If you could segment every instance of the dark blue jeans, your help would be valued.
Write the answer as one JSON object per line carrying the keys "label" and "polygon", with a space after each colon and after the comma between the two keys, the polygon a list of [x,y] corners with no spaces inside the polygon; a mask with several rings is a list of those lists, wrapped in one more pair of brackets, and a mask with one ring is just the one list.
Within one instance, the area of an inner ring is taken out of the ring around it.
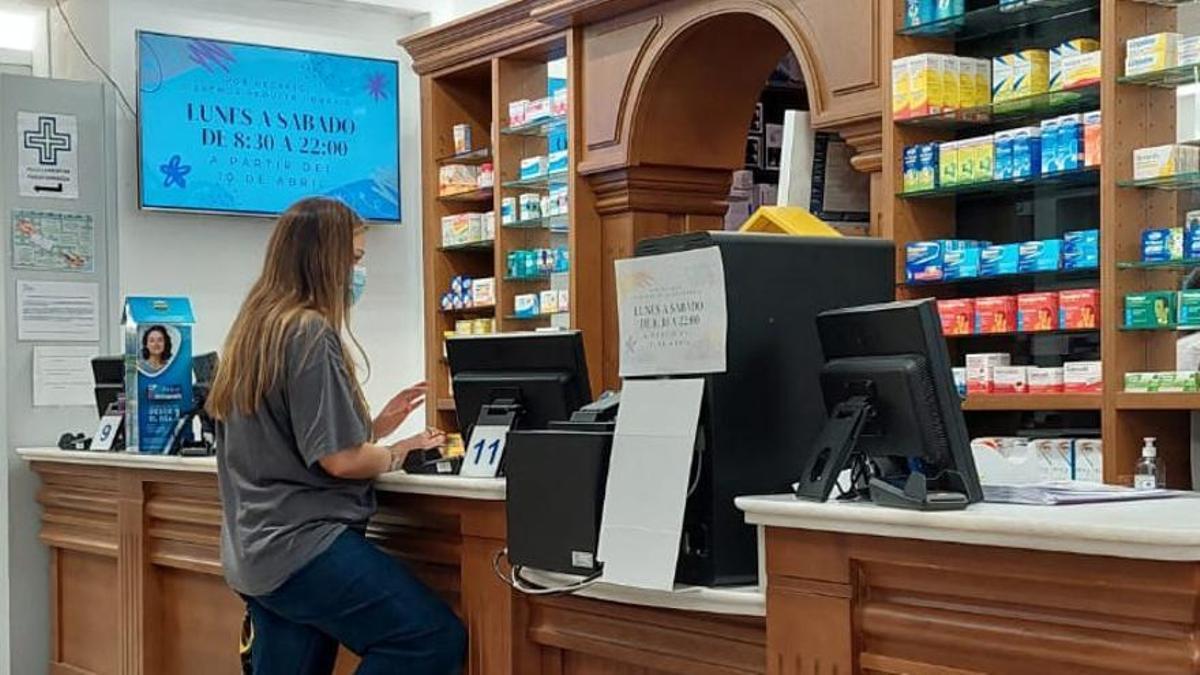
{"label": "dark blue jeans", "polygon": [[357,675],[454,675],[461,672],[466,646],[466,632],[452,610],[400,564],[371,544],[362,534],[348,529],[325,551],[270,594],[247,599],[255,632],[252,653],[253,675],[329,675],[333,670],[339,642],[362,658]]}

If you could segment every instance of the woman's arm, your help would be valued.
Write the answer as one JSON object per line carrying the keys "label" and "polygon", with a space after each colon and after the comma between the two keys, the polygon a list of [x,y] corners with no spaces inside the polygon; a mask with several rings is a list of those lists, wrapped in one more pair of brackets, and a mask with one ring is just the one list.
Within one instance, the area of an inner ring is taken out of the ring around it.
{"label": "woman's arm", "polygon": [[327,473],[338,478],[353,480],[373,479],[384,473],[399,470],[410,450],[437,447],[445,444],[445,434],[437,430],[428,430],[390,446],[381,446],[369,443],[323,457],[317,461]]}

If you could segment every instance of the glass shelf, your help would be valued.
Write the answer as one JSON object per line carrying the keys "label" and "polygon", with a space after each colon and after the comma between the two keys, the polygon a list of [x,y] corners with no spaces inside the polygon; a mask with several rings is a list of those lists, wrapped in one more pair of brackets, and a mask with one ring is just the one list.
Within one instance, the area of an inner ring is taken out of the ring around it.
{"label": "glass shelf", "polygon": [[491,202],[493,199],[493,188],[490,187],[438,195],[438,199],[444,202],[452,202],[475,203]]}
{"label": "glass shelf", "polygon": [[967,335],[945,335],[946,340],[957,340],[1012,337],[1064,336],[1098,334],[1100,330],[1098,327],[1093,329],[1083,329],[1061,330],[1026,332],[984,333],[975,333]]}
{"label": "glass shelf", "polygon": [[918,281],[906,282],[906,286],[913,287],[947,286],[977,283],[1031,281],[1039,280],[1066,281],[1089,279],[1097,277],[1099,273],[1098,267],[1065,270],[1065,269],[1049,271],[1008,274],[983,277],[972,277],[949,280],[929,281]]}
{"label": "glass shelf", "polygon": [[466,243],[439,247],[438,251],[447,252],[470,251],[492,251],[494,247],[494,240],[481,240],[483,241],[470,242]]}
{"label": "glass shelf", "polygon": [[938,198],[961,195],[1012,192],[1035,189],[1043,187],[1067,187],[1093,185],[1098,185],[1100,173],[1098,167],[1080,170],[1055,173],[1018,180],[992,181],[925,190],[902,192],[897,194],[897,198],[912,199]]}
{"label": "glass shelf", "polygon": [[1144,189],[1153,189],[1165,191],[1180,191],[1200,188],[1200,173],[1186,173],[1169,177],[1137,180],[1127,180],[1117,181],[1120,187]]}
{"label": "glass shelf", "polygon": [[1006,32],[1023,27],[1055,20],[1098,9],[1099,5],[1096,0],[1028,0],[1024,2],[1007,4],[1003,7],[994,4],[957,16],[896,30],[899,36],[953,38],[959,42]]}
{"label": "glass shelf", "polygon": [[1122,325],[1119,330],[1129,332],[1145,332],[1176,331],[1200,331],[1200,325],[1183,325],[1173,323],[1147,327]]}
{"label": "glass shelf", "polygon": [[511,315],[504,317],[508,320],[517,321],[533,321],[548,320],[557,316],[570,314],[567,312],[556,312],[556,313],[533,315],[535,316],[523,316]]}
{"label": "glass shelf", "polygon": [[894,120],[897,125],[954,130],[1000,123],[1016,123],[1024,121],[1034,121],[1054,115],[1084,112],[1100,108],[1100,87],[1099,83],[1076,89],[1048,92],[1019,99],[926,116]]}
{"label": "glass shelf", "polygon": [[548,190],[551,186],[564,185],[568,182],[569,171],[561,171],[534,178],[503,182],[502,187],[506,189],[535,189]]}
{"label": "glass shelf", "polygon": [[563,116],[540,120],[517,126],[508,127],[501,130],[501,133],[505,135],[536,137],[545,137],[557,131],[565,130],[567,122],[567,118]]}
{"label": "glass shelf", "polygon": [[552,276],[551,274],[542,274],[544,275],[530,276],[510,276],[506,275],[503,279],[507,282],[520,283],[542,283],[551,280]]}
{"label": "glass shelf", "polygon": [[452,164],[456,163],[465,164],[475,164],[490,161],[491,157],[491,150],[488,146],[466,152],[451,155],[440,158],[436,161],[440,164]]}
{"label": "glass shelf", "polygon": [[1184,260],[1160,261],[1151,262],[1139,261],[1133,261],[1117,262],[1118,269],[1129,270],[1170,271],[1189,271],[1200,266],[1200,259],[1182,259]]}
{"label": "glass shelf", "polygon": [[564,214],[516,222],[502,225],[502,227],[510,229],[545,229],[554,232],[565,233],[569,231],[569,215]]}
{"label": "glass shelf", "polygon": [[494,313],[495,305],[488,305],[486,306],[467,307],[456,309],[440,310],[443,315],[454,317],[470,316]]}
{"label": "glass shelf", "polygon": [[1124,84],[1132,84],[1166,88],[1175,88],[1200,82],[1200,64],[1193,64],[1130,76],[1120,76],[1117,81]]}

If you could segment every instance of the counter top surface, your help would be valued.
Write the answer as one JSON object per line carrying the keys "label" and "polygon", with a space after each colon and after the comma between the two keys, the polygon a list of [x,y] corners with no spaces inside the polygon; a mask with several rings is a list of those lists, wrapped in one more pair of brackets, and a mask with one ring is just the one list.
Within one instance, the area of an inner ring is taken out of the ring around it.
{"label": "counter top surface", "polygon": [[[574,593],[575,596],[624,604],[718,614],[765,617],[766,613],[765,593],[759,586],[745,586],[714,588],[677,585],[673,591],[649,590],[599,581]],[[553,588],[578,582],[580,577],[540,570],[525,569],[522,573],[523,578],[540,585]]]}
{"label": "counter top surface", "polygon": [[[200,473],[216,473],[216,457],[186,457],[114,452],[65,451],[53,448],[17,449],[18,454],[28,462],[40,461],[81,465],[94,465],[145,470],[177,471]],[[428,495],[488,501],[503,501],[506,497],[506,481],[502,478],[467,478],[456,476],[412,475],[399,472],[382,475],[376,482],[377,491],[386,492]]]}
{"label": "counter top surface", "polygon": [[964,511],[923,512],[881,507],[870,503],[818,502],[801,501],[790,495],[739,497],[735,503],[745,514],[746,521],[756,525],[1048,551],[1166,561],[1200,561],[1200,499],[1189,496],[1169,499],[1058,506],[1033,506],[993,503],[974,504]]}

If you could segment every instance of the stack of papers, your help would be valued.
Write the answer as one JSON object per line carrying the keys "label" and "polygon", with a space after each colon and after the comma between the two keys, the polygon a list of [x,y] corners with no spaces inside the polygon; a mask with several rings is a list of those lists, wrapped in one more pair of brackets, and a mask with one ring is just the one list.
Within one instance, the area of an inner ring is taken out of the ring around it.
{"label": "stack of papers", "polygon": [[1168,498],[1186,494],[1178,491],[1162,489],[1148,490],[1138,490],[1128,487],[1073,481],[1047,481],[1031,484],[986,484],[982,486],[985,502],[991,502],[1036,505],[1054,505],[1125,501]]}

